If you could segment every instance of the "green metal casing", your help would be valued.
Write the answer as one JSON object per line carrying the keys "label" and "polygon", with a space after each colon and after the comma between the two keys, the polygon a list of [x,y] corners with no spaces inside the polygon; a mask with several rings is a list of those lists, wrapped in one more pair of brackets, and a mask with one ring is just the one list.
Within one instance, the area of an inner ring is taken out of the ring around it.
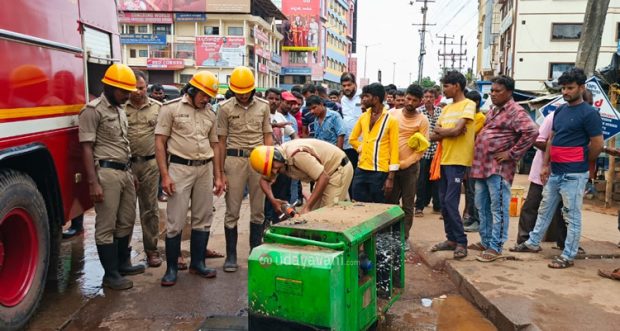
{"label": "green metal casing", "polygon": [[[275,225],[265,234],[265,244],[255,248],[250,255],[248,265],[249,271],[248,294],[251,327],[253,317],[293,322],[299,325],[328,330],[366,330],[376,322],[379,313],[385,312],[400,295],[398,289],[404,289],[404,267],[390,269],[390,281],[387,298],[377,300],[376,236],[381,231],[390,231],[398,236],[399,246],[404,242],[403,210],[395,205],[340,203],[336,206],[319,209],[300,218]],[[365,276],[360,273],[359,252],[364,252],[371,260],[373,267]],[[400,266],[404,266],[404,251],[398,257]]]}

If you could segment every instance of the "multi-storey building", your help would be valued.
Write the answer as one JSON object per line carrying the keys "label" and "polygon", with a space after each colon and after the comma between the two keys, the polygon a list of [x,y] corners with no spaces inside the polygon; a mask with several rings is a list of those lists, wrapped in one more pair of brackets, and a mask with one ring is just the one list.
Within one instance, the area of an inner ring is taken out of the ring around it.
{"label": "multi-storey building", "polygon": [[119,1],[123,62],[134,68],[145,70],[148,74],[150,83],[175,84],[186,84],[197,70],[209,70],[218,76],[222,92],[226,90],[230,74],[236,66],[243,65],[254,69],[258,90],[279,85],[281,61],[280,46],[283,36],[277,30],[275,20],[286,18],[270,0],[227,0],[191,1],[184,5],[177,1],[167,0],[165,4],[157,7],[151,4],[136,7]]}
{"label": "multi-storey building", "polygon": [[281,84],[282,88],[289,88],[294,85],[311,82],[325,85],[331,88],[338,88],[341,74],[348,71],[356,72],[357,60],[352,55],[355,51],[356,0],[282,0],[277,3],[289,20],[281,22],[280,29],[284,37],[282,45],[282,61]]}
{"label": "multi-storey building", "polygon": [[[512,76],[515,80],[517,89],[542,92],[545,88],[544,81],[555,79],[565,71],[574,65],[582,29],[587,0],[479,0],[481,11],[482,28],[479,34],[479,50],[482,56],[477,73],[486,77],[501,73]],[[597,65],[598,68],[609,64],[612,54],[617,51],[620,26],[620,0],[611,0],[606,18]]]}

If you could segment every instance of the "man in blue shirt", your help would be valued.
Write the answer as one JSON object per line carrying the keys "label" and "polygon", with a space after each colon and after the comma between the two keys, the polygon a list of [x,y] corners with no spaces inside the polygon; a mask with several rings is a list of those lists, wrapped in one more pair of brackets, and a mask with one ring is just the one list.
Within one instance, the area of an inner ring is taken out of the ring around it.
{"label": "man in blue shirt", "polygon": [[315,138],[321,140],[328,142],[342,149],[344,142],[344,137],[346,133],[341,115],[332,110],[328,110],[324,104],[323,100],[318,96],[310,96],[306,101],[306,106],[314,116],[314,120],[310,125],[310,131],[314,132]]}
{"label": "man in blue shirt", "polygon": [[565,268],[573,266],[578,250],[581,232],[582,217],[581,212],[585,187],[589,176],[589,171],[588,163],[596,160],[603,147],[602,122],[597,110],[583,100],[586,77],[582,69],[574,68],[560,75],[558,82],[562,89],[563,98],[567,103],[561,106],[555,111],[552,130],[544,157],[543,165],[540,176],[544,186],[543,197],[538,213],[536,224],[527,241],[516,246],[512,251],[523,252],[537,252],[541,250],[540,243],[550,223],[560,201],[564,204],[562,211],[565,220],[568,224],[567,234],[563,253],[549,264],[549,268]]}

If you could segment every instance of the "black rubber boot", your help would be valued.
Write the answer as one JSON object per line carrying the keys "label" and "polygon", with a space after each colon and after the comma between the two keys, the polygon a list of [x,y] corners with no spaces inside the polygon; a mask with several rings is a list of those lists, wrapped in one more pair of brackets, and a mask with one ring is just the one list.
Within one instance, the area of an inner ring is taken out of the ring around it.
{"label": "black rubber boot", "polygon": [[118,258],[117,243],[102,245],[97,245],[97,249],[100,261],[105,271],[102,284],[105,287],[115,290],[125,290],[133,287],[133,282],[130,280],[123,277],[118,271]]}
{"label": "black rubber boot", "polygon": [[263,234],[264,225],[260,224],[250,223],[250,238],[249,236],[250,244],[250,251],[254,249],[253,248],[258,246],[262,244],[262,240]]}
{"label": "black rubber boot", "polygon": [[131,248],[129,244],[130,235],[120,238],[115,238],[118,244],[118,259],[119,265],[118,270],[121,275],[133,275],[140,274],[145,272],[145,265],[135,265],[135,266],[131,264]]}
{"label": "black rubber boot", "polygon": [[230,229],[225,227],[226,251],[226,259],[223,268],[225,272],[236,272],[238,268],[237,261],[237,254],[236,250],[238,233],[237,231],[237,227]]}
{"label": "black rubber boot", "polygon": [[167,269],[165,274],[161,280],[161,286],[171,286],[175,285],[177,280],[178,266],[178,257],[180,256],[181,248],[181,232],[176,237],[170,238],[166,237],[165,242],[165,248]]}
{"label": "black rubber boot", "polygon": [[205,248],[208,244],[209,232],[207,232],[192,230],[191,234],[190,249],[191,259],[189,268],[189,272],[207,278],[212,278],[216,277],[216,270],[205,265]]}

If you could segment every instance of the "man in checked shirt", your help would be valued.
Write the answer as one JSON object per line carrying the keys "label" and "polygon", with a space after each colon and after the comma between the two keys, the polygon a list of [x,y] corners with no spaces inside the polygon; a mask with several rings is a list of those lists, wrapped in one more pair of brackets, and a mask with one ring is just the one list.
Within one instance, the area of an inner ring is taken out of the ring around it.
{"label": "man in checked shirt", "polygon": [[474,146],[474,157],[470,177],[475,180],[475,203],[479,214],[481,243],[475,245],[483,252],[475,258],[482,262],[489,262],[494,261],[501,257],[503,245],[506,241],[508,236],[509,216],[509,207],[511,195],[511,186],[515,173],[517,161],[522,158],[534,143],[538,135],[538,127],[524,109],[514,101],[512,94],[515,86],[514,79],[501,75],[492,79],[490,96],[494,106],[487,114],[485,125],[477,136]]}
{"label": "man in checked shirt", "polygon": [[[420,173],[418,178],[417,187],[415,207],[415,217],[423,217],[423,209],[432,201],[433,209],[433,213],[437,214],[441,213],[441,205],[439,199],[439,181],[430,181],[430,167],[437,148],[438,142],[431,142],[430,146],[426,151],[420,161]],[[429,123],[429,133],[435,129],[436,123],[441,114],[442,108],[434,106],[435,92],[433,89],[425,89],[423,99],[424,105],[418,109],[427,116]]]}

